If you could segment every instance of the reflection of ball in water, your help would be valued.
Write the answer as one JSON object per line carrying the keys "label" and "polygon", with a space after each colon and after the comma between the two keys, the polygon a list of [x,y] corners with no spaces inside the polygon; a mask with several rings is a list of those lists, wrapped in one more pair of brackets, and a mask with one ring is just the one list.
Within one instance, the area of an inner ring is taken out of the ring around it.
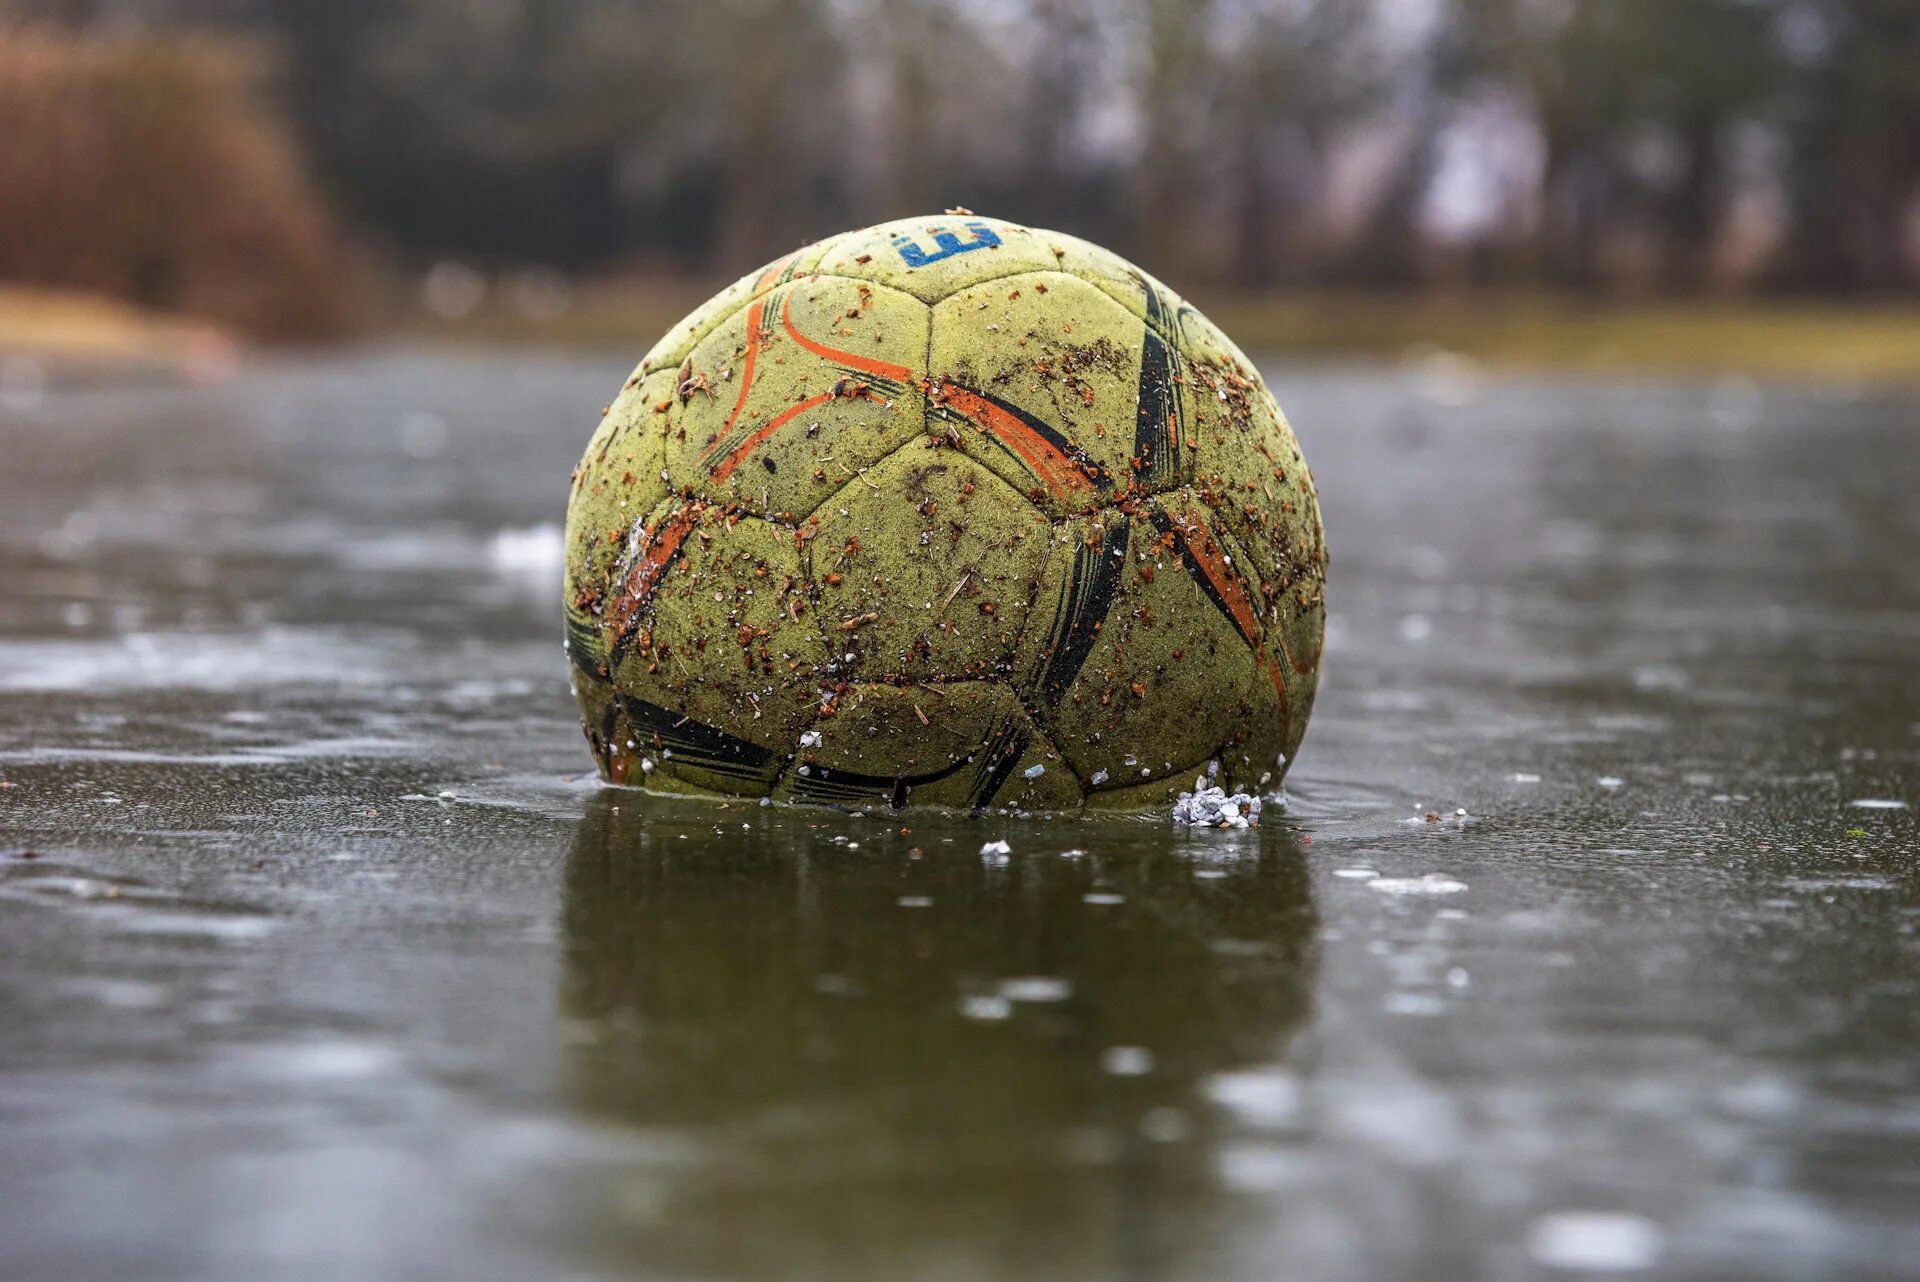
{"label": "reflection of ball in water", "polygon": [[1229,786],[1272,785],[1304,732],[1318,674],[1326,560],[1313,485],[1290,429],[1247,358],[1195,310],[1125,261],[1073,238],[959,214],[897,222],[820,241],[736,283],[672,330],[645,358],[603,417],[575,474],[567,530],[567,634],[586,731],[607,777],[670,791],[772,796],[835,804],[1138,808],[1162,804],[1216,758]]}
{"label": "reflection of ball in water", "polygon": [[[590,799],[568,854],[563,892],[560,1006],[570,1033],[561,1064],[571,1103],[600,1134],[611,1119],[645,1141],[646,1167],[612,1186],[643,1189],[603,1231],[651,1269],[670,1259],[680,1275],[836,1279],[1201,1277],[1242,1202],[1227,1200],[1214,1175],[1245,1127],[1271,1126],[1259,1103],[1288,1082],[1270,1063],[1310,1015],[1320,929],[1305,859],[1283,824],[1232,838],[1236,857],[1199,870],[1170,840],[1142,842],[1131,826],[1094,825],[1075,834],[1096,850],[1072,859],[1015,830],[1012,858],[988,862],[944,818],[923,815],[908,838],[868,822],[852,848],[779,811],[714,836],[711,811],[606,794]],[[1150,1247],[1164,1271],[1115,1268],[1114,1254]],[[1246,1209],[1265,1227],[1272,1204],[1256,1200]]]}

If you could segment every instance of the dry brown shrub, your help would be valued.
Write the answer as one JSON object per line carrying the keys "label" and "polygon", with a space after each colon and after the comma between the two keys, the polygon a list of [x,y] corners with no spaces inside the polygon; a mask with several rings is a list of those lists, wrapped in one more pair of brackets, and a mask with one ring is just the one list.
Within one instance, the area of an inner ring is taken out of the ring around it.
{"label": "dry brown shrub", "polygon": [[0,280],[100,291],[152,307],[188,313],[269,338],[306,336],[337,329],[344,318],[341,242],[298,156],[292,135],[263,95],[272,61],[259,44],[200,36],[105,37],[34,28],[0,29]]}

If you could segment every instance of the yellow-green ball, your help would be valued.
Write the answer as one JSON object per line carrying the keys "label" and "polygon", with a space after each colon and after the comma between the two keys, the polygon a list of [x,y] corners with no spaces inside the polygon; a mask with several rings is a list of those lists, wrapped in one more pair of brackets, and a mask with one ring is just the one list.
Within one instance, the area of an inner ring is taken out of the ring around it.
{"label": "yellow-green ball", "polygon": [[587,738],[607,779],[663,791],[775,798],[847,806],[911,805],[1056,811],[1161,807],[1213,760],[1228,788],[1275,787],[1306,729],[1322,648],[1326,557],[1314,487],[1292,431],[1249,360],[1193,307],[1125,260],[1071,237],[964,214],[901,220],[823,240],[736,282],[676,327],[647,354],[601,421],[574,476],[567,523],[566,636]]}

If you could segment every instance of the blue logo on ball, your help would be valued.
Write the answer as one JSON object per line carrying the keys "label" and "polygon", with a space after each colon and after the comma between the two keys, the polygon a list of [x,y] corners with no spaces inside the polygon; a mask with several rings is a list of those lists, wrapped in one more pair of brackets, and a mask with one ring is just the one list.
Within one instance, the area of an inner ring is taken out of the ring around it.
{"label": "blue logo on ball", "polygon": [[962,241],[959,234],[941,227],[928,229],[938,250],[931,253],[921,247],[911,235],[904,233],[893,238],[892,243],[909,269],[917,269],[962,253],[999,246],[1002,242],[995,232],[983,223],[969,222],[964,227],[974,237],[969,241]]}

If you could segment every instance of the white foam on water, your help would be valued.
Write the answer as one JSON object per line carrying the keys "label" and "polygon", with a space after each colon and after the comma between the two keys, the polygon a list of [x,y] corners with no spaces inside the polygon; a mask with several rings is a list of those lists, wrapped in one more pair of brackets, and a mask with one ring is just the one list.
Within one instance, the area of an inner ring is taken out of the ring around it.
{"label": "white foam on water", "polygon": [[1009,1002],[1038,1003],[1047,1003],[1065,1001],[1071,993],[1071,986],[1066,979],[1044,976],[1026,976],[1006,979],[999,984],[1000,995]]}
{"label": "white foam on water", "polygon": [[0,691],[43,692],[78,691],[91,693],[127,689],[187,689],[229,691],[254,687],[363,681],[387,668],[388,653],[329,629],[268,627],[254,632],[218,633],[182,633],[134,632],[107,639],[7,641],[0,644]]}
{"label": "white foam on water", "polygon": [[392,1047],[373,1041],[341,1038],[256,1047],[239,1052],[237,1058],[243,1066],[264,1077],[304,1081],[349,1080],[380,1076],[400,1067],[401,1057]]}
{"label": "white foam on water", "polygon": [[1431,873],[1415,878],[1375,878],[1364,883],[1374,890],[1382,893],[1402,896],[1421,895],[1447,895],[1463,892],[1468,889],[1466,883],[1435,873]]}
{"label": "white foam on water", "polygon": [[1220,1072],[1207,1081],[1204,1093],[1213,1104],[1231,1113],[1240,1124],[1257,1129],[1278,1129],[1293,1126],[1300,1120],[1303,1104],[1303,1092],[1299,1080],[1293,1074],[1277,1069]]}
{"label": "white foam on water", "polygon": [[1008,1019],[1012,1013],[1012,1002],[1003,995],[988,994],[963,997],[959,1004],[959,1013],[966,1018],[986,1022]]}
{"label": "white foam on water", "polygon": [[235,943],[250,942],[261,939],[274,932],[280,924],[276,919],[258,915],[181,912],[160,912],[139,911],[120,914],[113,924],[118,929],[133,934],[189,937]]}
{"label": "white foam on water", "polygon": [[530,527],[501,529],[492,536],[487,545],[487,558],[490,568],[500,577],[530,588],[557,590],[565,566],[565,547],[563,531],[557,523],[544,522]]}
{"label": "white foam on water", "polygon": [[1219,1180],[1229,1188],[1246,1193],[1272,1193],[1300,1179],[1307,1163],[1298,1151],[1290,1146],[1265,1143],[1237,1143],[1224,1146],[1218,1154],[1216,1169]]}
{"label": "white foam on water", "polygon": [[1616,1212],[1569,1210],[1542,1216],[1535,1220],[1528,1231],[1528,1253],[1535,1263],[1547,1268],[1583,1272],[1638,1272],[1654,1267],[1663,1252],[1664,1234],[1658,1225],[1644,1217]]}

